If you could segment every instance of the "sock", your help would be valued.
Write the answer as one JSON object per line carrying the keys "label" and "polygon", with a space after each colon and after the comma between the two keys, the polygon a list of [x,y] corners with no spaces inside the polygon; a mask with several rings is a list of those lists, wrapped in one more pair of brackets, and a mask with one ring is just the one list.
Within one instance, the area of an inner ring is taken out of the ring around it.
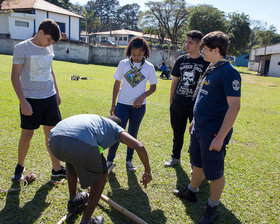
{"label": "sock", "polygon": [[200,189],[191,187],[190,183],[188,186],[188,188],[189,190],[195,193],[197,193],[199,190]]}
{"label": "sock", "polygon": [[213,208],[214,207],[219,205],[220,201],[214,201],[209,198],[208,199],[208,205]]}

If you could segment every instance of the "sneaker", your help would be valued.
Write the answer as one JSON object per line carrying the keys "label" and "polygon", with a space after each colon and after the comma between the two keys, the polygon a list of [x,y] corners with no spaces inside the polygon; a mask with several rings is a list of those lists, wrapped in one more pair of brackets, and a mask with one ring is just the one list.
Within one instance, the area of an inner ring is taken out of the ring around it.
{"label": "sneaker", "polygon": [[113,162],[108,160],[106,163],[107,169],[109,169],[113,163]]}
{"label": "sneaker", "polygon": [[178,159],[171,157],[171,159],[165,162],[164,165],[166,167],[173,167],[179,164],[180,164],[180,159]]}
{"label": "sneaker", "polygon": [[74,199],[68,201],[68,205],[67,208],[69,213],[74,213],[80,206],[85,205],[88,200],[88,195],[85,191],[81,191],[83,192],[78,193],[75,197]]}
{"label": "sneaker", "polygon": [[79,223],[81,224],[103,224],[104,222],[104,217],[101,215],[93,218],[92,218],[87,222],[83,221]]}
{"label": "sneaker", "polygon": [[23,179],[23,173],[25,169],[25,167],[18,164],[17,165],[15,168],[15,171],[13,176],[12,179],[14,181],[21,181],[19,180]]}
{"label": "sneaker", "polygon": [[52,171],[52,172],[51,176],[54,177],[66,177],[66,172],[65,168],[61,165],[60,169],[57,171],[56,172],[53,168]]}
{"label": "sneaker", "polygon": [[195,202],[198,200],[197,197],[197,193],[194,192],[188,189],[187,185],[186,187],[183,188],[179,190],[175,190],[173,191],[174,195],[176,195],[178,197],[187,199],[188,201]]}
{"label": "sneaker", "polygon": [[132,161],[126,161],[126,166],[129,171],[135,172],[136,171],[136,167],[133,165]]}
{"label": "sneaker", "polygon": [[210,207],[207,203],[207,208],[203,216],[199,219],[198,223],[201,224],[209,224],[213,223],[216,218],[217,218],[218,214],[217,207],[219,206]]}

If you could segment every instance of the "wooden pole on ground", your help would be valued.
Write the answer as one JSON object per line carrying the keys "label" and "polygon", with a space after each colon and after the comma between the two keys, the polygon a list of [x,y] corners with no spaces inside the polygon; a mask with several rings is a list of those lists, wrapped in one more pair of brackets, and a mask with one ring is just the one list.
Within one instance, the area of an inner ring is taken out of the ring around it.
{"label": "wooden pole on ground", "polygon": [[110,199],[106,196],[102,194],[101,197],[101,199],[107,203],[112,207],[117,210],[121,213],[129,218],[138,224],[147,224],[147,223],[132,213],[130,212],[129,211],[118,204]]}

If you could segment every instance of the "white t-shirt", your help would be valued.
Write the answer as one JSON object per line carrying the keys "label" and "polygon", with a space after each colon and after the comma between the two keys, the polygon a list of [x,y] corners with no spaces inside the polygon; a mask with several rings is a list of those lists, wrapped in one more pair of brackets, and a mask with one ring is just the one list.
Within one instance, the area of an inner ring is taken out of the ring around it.
{"label": "white t-shirt", "polygon": [[13,64],[23,64],[23,68],[22,70],[20,79],[24,95],[26,98],[41,99],[47,98],[56,94],[53,77],[51,73],[51,68],[54,55],[53,46],[44,47],[40,47],[32,43],[30,39],[18,43],[14,48],[13,57]]}
{"label": "white t-shirt", "polygon": [[[147,61],[144,62],[142,69],[140,70],[141,74],[136,78],[138,79],[133,79],[133,74],[128,72],[131,70],[131,66],[129,62],[129,59],[125,59],[119,62],[119,64],[113,77],[117,80],[122,82],[121,88],[119,94],[118,101],[116,102],[128,105],[133,105],[134,101],[141,95],[146,91],[146,87],[147,81],[149,81],[149,85],[152,85],[158,83],[155,70],[154,65]],[[141,63],[133,63],[133,66],[139,69]],[[146,102],[146,98],[143,102],[144,105]]]}

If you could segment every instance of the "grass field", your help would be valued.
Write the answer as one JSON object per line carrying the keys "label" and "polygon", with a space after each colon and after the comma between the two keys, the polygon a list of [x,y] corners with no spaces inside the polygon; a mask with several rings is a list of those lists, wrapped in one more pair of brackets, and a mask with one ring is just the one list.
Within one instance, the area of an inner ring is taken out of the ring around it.
{"label": "grass field", "polygon": [[[243,81],[242,86],[242,104],[240,113],[234,126],[235,130],[228,148],[225,164],[226,184],[219,209],[220,215],[216,223],[227,223],[231,224],[246,223],[280,223],[280,137],[280,78],[265,77],[255,76],[241,67]],[[179,199],[172,195],[172,190],[190,182],[190,168],[187,150],[190,135],[186,133],[181,165],[174,168],[163,168],[163,162],[170,158],[172,143],[172,131],[169,118],[169,93],[171,81],[159,79],[156,92],[147,99],[147,111],[139,131],[138,139],[144,143],[148,151],[154,180],[150,183],[146,189],[141,187],[139,181],[142,175],[143,167],[136,153],[134,157],[134,162],[138,169],[136,173],[127,173],[125,166],[126,147],[120,145],[115,162],[117,166],[109,177],[103,193],[150,224],[171,224],[196,223],[204,211],[209,193],[209,185],[205,180],[200,188],[199,199],[198,203],[192,203]],[[4,192],[0,193],[0,224],[7,224],[56,223],[67,211],[68,190],[66,182],[55,186],[49,183],[51,167],[50,160],[45,149],[42,129],[38,129],[35,133],[25,163],[26,168],[25,173],[34,172],[39,179],[26,187],[21,186],[21,190],[8,193]],[[79,64],[59,61],[54,61],[53,65],[62,101],[60,108],[63,118],[82,113],[93,113],[108,117],[110,108],[115,67]],[[17,187],[11,180],[17,158],[17,146],[20,133],[19,122],[20,122],[18,101],[11,84],[10,77],[12,62],[12,56],[0,55],[0,115],[0,156],[0,186],[2,191]],[[101,200],[94,215],[104,214],[105,223],[114,223],[118,224],[133,223],[129,219],[110,207]],[[70,81],[71,75],[80,75],[87,76],[89,80]],[[66,223],[80,223],[82,211],[71,219]]]}

